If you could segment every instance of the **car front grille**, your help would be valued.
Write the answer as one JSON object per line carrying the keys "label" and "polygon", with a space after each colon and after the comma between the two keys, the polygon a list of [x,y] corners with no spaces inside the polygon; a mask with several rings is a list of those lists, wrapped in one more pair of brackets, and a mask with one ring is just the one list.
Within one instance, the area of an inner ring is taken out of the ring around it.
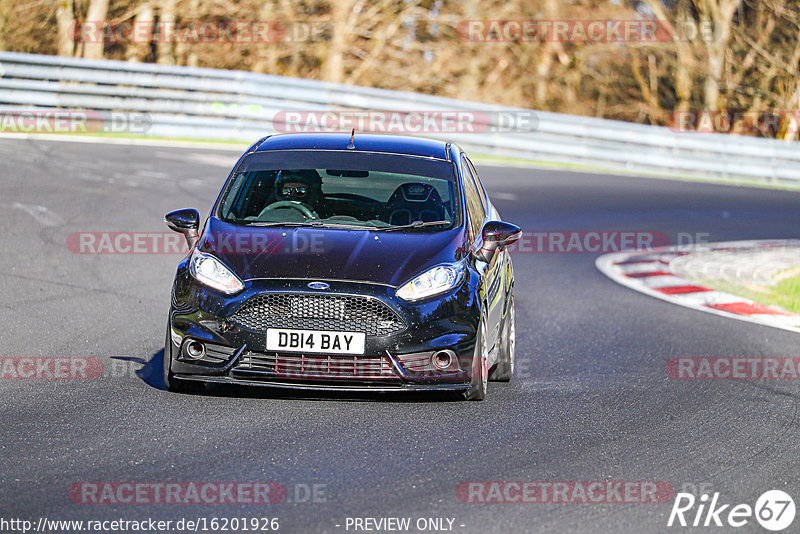
{"label": "car front grille", "polygon": [[351,380],[394,379],[398,377],[394,372],[390,361],[385,357],[341,356],[319,355],[261,353],[248,351],[241,355],[232,372],[267,374],[272,378],[291,380],[335,380],[340,379]]}
{"label": "car front grille", "polygon": [[406,326],[400,318],[385,304],[378,299],[361,296],[313,295],[286,293],[263,293],[251,297],[236,310],[231,319],[242,327],[255,331],[264,332],[269,328],[277,328],[355,332],[363,332],[369,336],[388,336],[402,331]]}

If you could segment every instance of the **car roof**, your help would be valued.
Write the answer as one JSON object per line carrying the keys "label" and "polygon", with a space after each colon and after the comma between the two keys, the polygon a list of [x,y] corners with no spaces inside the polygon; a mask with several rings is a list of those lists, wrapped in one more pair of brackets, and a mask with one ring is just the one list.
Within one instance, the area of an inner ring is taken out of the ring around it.
{"label": "car roof", "polygon": [[[378,134],[368,134],[356,132],[354,137],[353,150],[363,152],[372,152],[418,156],[445,160],[449,160],[449,142],[409,136]],[[269,136],[259,143],[254,151],[259,152],[277,150],[336,150],[347,151],[351,136],[351,133],[288,133]]]}

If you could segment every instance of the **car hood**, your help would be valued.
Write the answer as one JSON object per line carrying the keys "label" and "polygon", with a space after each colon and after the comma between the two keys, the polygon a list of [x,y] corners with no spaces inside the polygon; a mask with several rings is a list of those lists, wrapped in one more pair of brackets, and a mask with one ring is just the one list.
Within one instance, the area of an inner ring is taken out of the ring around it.
{"label": "car hood", "polygon": [[242,280],[258,278],[281,278],[360,281],[400,286],[413,276],[441,263],[458,261],[467,253],[463,228],[441,231],[383,232],[377,231],[298,227],[244,227],[230,224],[210,217],[197,247],[220,258]]}

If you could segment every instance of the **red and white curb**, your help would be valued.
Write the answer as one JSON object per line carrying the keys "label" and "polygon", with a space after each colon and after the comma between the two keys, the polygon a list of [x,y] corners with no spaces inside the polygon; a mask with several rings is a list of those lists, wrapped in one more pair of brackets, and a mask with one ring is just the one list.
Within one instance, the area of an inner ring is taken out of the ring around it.
{"label": "red and white curb", "polygon": [[734,252],[747,249],[794,246],[800,246],[800,240],[761,240],[714,243],[688,248],[684,246],[663,247],[644,252],[624,252],[601,255],[595,262],[598,269],[604,274],[621,285],[656,298],[697,310],[722,316],[793,331],[800,332],[800,315],[769,307],[742,297],[705,287],[675,274],[669,267],[673,259],[698,252],[723,251]]}

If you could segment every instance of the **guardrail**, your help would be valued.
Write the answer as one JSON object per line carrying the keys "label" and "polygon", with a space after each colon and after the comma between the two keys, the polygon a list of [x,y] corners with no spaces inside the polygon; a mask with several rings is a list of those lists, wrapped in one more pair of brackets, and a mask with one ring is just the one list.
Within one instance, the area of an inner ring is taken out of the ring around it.
{"label": "guardrail", "polygon": [[[667,128],[492,105],[412,93],[345,85],[247,72],[0,52],[0,111],[43,109],[70,109],[93,110],[102,115],[120,111],[146,113],[150,124],[145,135],[157,137],[251,141],[276,131],[277,120],[287,111],[384,110],[403,112],[460,111],[477,113],[488,122],[480,133],[425,131],[419,135],[449,139],[479,154],[549,162],[597,166],[638,172],[800,183],[800,143],[722,134],[678,133]],[[536,121],[506,132],[497,121],[498,115],[535,113]]]}

